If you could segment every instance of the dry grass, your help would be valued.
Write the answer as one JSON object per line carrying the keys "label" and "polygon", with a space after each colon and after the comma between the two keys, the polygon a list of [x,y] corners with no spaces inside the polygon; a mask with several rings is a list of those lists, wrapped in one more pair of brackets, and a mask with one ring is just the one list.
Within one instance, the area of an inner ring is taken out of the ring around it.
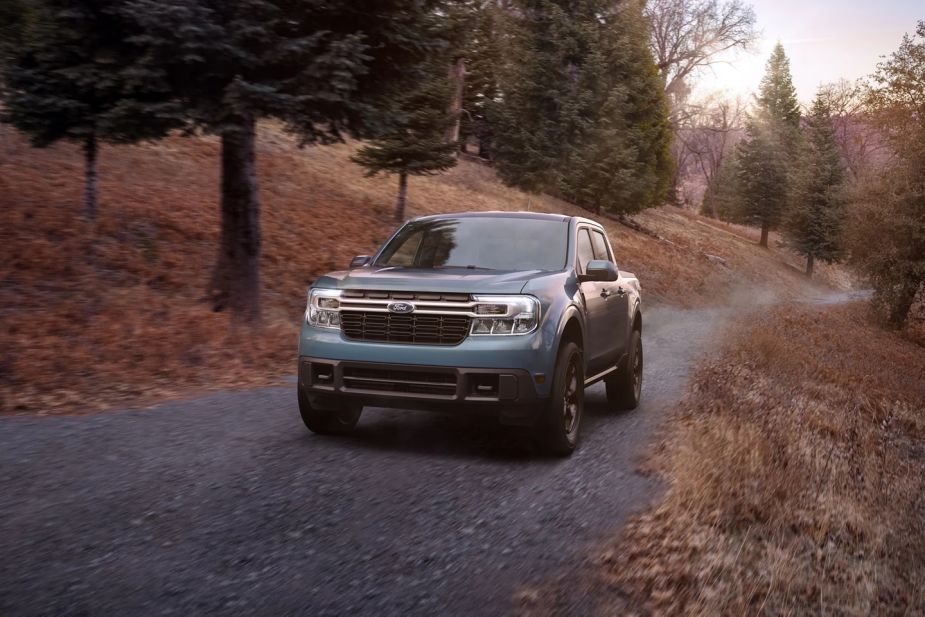
{"label": "dry grass", "polygon": [[785,307],[753,325],[714,359],[701,366],[654,462],[670,485],[659,505],[629,524],[619,544],[605,554],[605,577],[612,590],[602,613],[676,615],[820,614],[851,615],[925,613],[925,348],[870,324],[862,305],[831,308]]}
{"label": "dry grass", "polygon": [[[50,413],[153,401],[195,390],[271,383],[293,367],[296,334],[306,286],[319,274],[345,265],[353,255],[372,252],[392,231],[391,211],[396,188],[393,178],[364,178],[361,170],[347,160],[355,145],[300,150],[273,126],[261,127],[258,158],[264,236],[262,266],[266,323],[262,332],[230,331],[227,315],[212,313],[202,297],[214,256],[218,231],[218,142],[210,138],[176,138],[138,147],[107,147],[101,152],[100,217],[95,226],[81,220],[82,160],[78,148],[65,144],[36,151],[9,128],[0,128],[0,316],[0,411]],[[711,303],[745,278],[789,292],[804,286],[786,262],[791,257],[777,251],[764,251],[745,241],[696,223],[697,217],[671,207],[640,214],[637,220],[666,238],[664,242],[614,223],[608,225],[623,268],[639,274],[648,301],[688,305]],[[531,196],[500,185],[492,169],[465,161],[444,176],[411,180],[409,215],[466,210],[530,209],[581,214],[574,206],[546,197]],[[723,258],[725,264],[706,258],[706,253]]]}

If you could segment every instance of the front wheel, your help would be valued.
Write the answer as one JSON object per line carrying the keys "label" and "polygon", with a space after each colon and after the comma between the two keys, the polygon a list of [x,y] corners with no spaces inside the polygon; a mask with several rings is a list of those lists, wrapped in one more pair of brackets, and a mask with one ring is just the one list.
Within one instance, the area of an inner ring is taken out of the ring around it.
{"label": "front wheel", "polygon": [[584,368],[582,351],[575,343],[567,342],[559,350],[550,400],[543,411],[537,427],[539,444],[544,452],[557,456],[567,456],[573,452],[577,444],[578,433],[584,402]]}
{"label": "front wheel", "polygon": [[311,397],[305,393],[299,387],[298,394],[299,411],[304,424],[308,429],[317,434],[338,435],[350,433],[355,427],[360,417],[362,410],[362,406],[334,399],[321,399],[313,401]]}
{"label": "front wheel", "polygon": [[641,334],[638,330],[634,330],[630,340],[629,353],[622,367],[611,376],[605,379],[606,391],[608,403],[612,409],[629,410],[637,408],[640,402],[643,370],[643,352]]}

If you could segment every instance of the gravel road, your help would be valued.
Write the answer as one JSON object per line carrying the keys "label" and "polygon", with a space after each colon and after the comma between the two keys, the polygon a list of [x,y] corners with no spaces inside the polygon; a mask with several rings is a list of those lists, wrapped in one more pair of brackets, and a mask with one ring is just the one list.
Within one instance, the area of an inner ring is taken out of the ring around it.
{"label": "gravel road", "polygon": [[[627,517],[653,500],[659,487],[634,471],[660,417],[683,393],[688,371],[730,314],[730,310],[682,310],[659,307],[646,313],[644,403],[636,411],[618,414],[606,411],[602,384],[589,390],[580,448],[569,460],[540,460],[509,444],[509,435],[488,421],[435,413],[366,409],[355,436],[328,439],[307,433],[297,415],[295,386],[223,393],[143,410],[57,418],[0,417],[0,615],[283,614],[336,615],[510,615],[517,592],[558,572],[579,571],[597,543],[615,535]],[[568,611],[580,615],[591,602],[577,590]]]}

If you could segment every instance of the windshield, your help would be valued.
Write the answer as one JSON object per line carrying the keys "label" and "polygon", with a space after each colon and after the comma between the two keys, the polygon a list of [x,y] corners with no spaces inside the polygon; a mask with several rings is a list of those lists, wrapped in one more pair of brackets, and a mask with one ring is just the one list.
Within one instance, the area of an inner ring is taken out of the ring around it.
{"label": "windshield", "polygon": [[437,268],[460,268],[502,270],[541,270],[552,271],[564,269],[566,262],[568,238],[568,220],[486,217],[460,217],[412,222],[404,226],[387,245],[376,262],[376,266],[432,269]]}

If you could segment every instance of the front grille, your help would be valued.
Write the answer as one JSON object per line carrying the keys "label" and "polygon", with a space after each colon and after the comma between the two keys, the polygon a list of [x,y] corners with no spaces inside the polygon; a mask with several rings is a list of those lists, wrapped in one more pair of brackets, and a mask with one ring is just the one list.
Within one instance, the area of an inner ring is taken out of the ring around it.
{"label": "front grille", "polygon": [[351,390],[374,391],[434,395],[451,397],[455,396],[457,385],[457,377],[455,372],[449,371],[427,371],[408,369],[399,370],[395,369],[364,368],[345,366],[343,372],[343,385],[345,389]]}
{"label": "front grille", "polygon": [[341,311],[341,327],[345,337],[354,340],[378,342],[439,345],[457,345],[467,337],[470,327],[470,317],[461,315],[409,314],[399,314],[365,311]]}

